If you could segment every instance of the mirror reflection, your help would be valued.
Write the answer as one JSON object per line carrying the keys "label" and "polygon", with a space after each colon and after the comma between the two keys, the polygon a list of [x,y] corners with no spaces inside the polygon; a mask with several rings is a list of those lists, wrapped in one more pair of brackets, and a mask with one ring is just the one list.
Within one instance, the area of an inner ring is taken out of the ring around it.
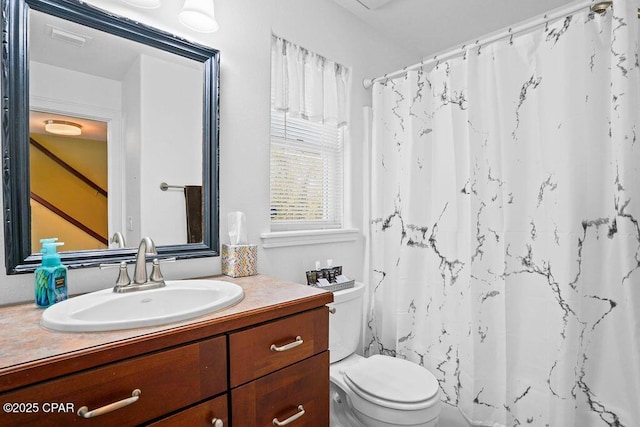
{"label": "mirror reflection", "polygon": [[[111,242],[111,237],[120,232],[132,248],[145,236],[152,236],[157,245],[174,245],[203,242],[202,201],[203,171],[203,65],[199,62],[34,10],[29,10],[29,119],[31,199],[31,253],[39,251],[39,238],[56,237],[65,242],[64,251],[90,250],[121,247],[119,242]],[[56,134],[56,127],[64,129],[70,135]]]}
{"label": "mirror reflection", "polygon": [[31,226],[31,248],[36,251],[40,246],[40,239],[55,236],[65,243],[64,250],[69,251],[88,250],[100,248],[107,249],[109,242],[108,217],[108,189],[107,123],[80,118],[30,110],[29,151]]}

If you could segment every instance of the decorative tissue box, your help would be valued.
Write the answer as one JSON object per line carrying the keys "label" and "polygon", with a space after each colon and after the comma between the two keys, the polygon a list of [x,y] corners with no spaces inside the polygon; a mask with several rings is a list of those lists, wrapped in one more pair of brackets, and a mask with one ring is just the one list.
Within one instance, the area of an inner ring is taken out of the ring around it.
{"label": "decorative tissue box", "polygon": [[232,277],[243,277],[257,274],[257,245],[234,245],[222,244],[222,274]]}

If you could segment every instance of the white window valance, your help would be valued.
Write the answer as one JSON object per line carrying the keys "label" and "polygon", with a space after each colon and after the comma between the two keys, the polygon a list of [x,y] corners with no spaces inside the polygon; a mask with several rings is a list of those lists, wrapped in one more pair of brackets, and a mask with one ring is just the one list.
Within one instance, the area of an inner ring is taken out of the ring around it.
{"label": "white window valance", "polygon": [[335,124],[340,127],[347,123],[348,85],[350,72],[348,68],[279,37],[273,35],[271,52],[272,104],[272,110],[284,112],[293,117],[297,117],[316,122]]}

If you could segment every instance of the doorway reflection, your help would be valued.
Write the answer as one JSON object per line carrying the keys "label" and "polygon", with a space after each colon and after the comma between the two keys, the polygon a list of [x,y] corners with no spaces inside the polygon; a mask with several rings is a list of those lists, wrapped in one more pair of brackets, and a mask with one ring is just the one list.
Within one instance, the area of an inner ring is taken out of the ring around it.
{"label": "doorway reflection", "polygon": [[[56,237],[65,244],[62,250],[71,251],[102,249],[108,248],[108,173],[107,124],[103,122],[31,110],[30,115],[30,168],[31,244],[32,252],[39,251],[41,238]],[[62,135],[54,129],[47,129],[46,124],[62,125]],[[66,135],[63,133],[73,133],[74,125],[81,134],[75,135]],[[71,131],[66,132],[64,128],[65,124]]]}

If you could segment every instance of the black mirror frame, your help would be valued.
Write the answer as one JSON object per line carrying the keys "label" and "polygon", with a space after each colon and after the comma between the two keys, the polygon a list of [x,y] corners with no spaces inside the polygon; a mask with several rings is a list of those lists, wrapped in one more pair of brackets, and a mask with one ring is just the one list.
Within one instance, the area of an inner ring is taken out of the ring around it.
{"label": "black mirror frame", "polygon": [[[41,255],[31,253],[31,212],[28,194],[30,189],[29,174],[28,127],[29,101],[28,39],[29,9],[35,10],[84,25],[185,57],[202,63],[204,68],[203,127],[203,243],[191,244],[158,246],[157,250],[160,256],[180,259],[219,256],[219,72],[220,64],[219,51],[193,43],[157,29],[109,13],[77,0],[2,0],[2,130],[2,178],[3,190],[5,261],[7,274],[33,272],[41,262]],[[91,267],[104,263],[113,263],[130,259],[136,254],[137,248],[61,252],[62,262],[70,268]]]}

